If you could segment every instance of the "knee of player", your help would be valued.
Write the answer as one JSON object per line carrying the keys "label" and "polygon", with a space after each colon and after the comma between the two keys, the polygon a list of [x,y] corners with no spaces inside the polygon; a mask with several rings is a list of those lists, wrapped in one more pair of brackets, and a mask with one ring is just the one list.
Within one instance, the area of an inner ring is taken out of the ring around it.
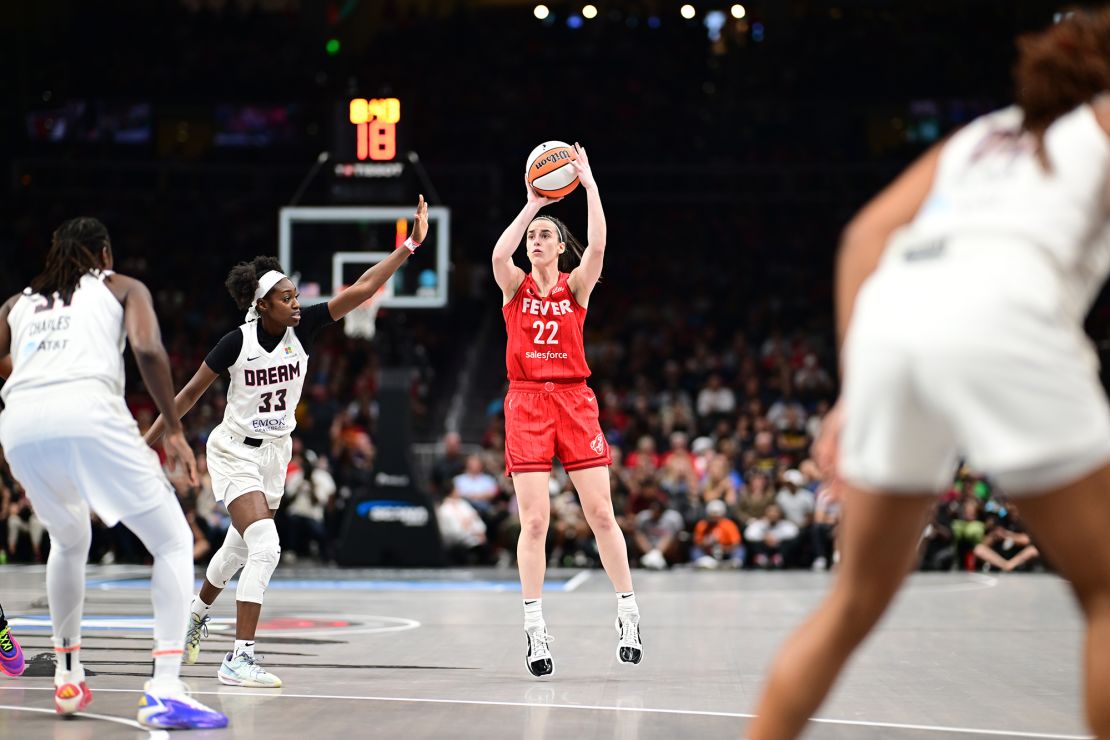
{"label": "knee of player", "polygon": [[617,524],[613,510],[610,505],[589,508],[586,513],[589,524],[594,532],[613,530],[617,528]]}
{"label": "knee of player", "polygon": [[273,519],[266,518],[252,523],[243,534],[243,538],[247,545],[247,561],[264,565],[270,569],[275,568],[279,560],[281,551],[279,537]]}
{"label": "knee of player", "polygon": [[521,521],[522,534],[528,537],[535,538],[545,538],[548,528],[548,518],[537,516],[535,517],[530,517]]}

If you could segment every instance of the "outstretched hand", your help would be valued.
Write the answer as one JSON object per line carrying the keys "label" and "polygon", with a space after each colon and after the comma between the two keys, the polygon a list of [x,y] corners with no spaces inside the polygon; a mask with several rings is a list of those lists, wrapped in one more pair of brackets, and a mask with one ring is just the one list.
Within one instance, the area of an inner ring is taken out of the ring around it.
{"label": "outstretched hand", "polygon": [[528,203],[538,205],[539,208],[561,201],[563,197],[554,198],[550,198],[542,195],[535,190],[530,184],[528,180],[528,173],[526,169],[525,178],[525,183]]}
{"label": "outstretched hand", "polygon": [[411,234],[411,238],[415,243],[420,244],[424,241],[428,233],[428,206],[422,194],[418,198],[417,210],[414,215],[414,224]]}
{"label": "outstretched hand", "polygon": [[574,149],[576,156],[571,162],[578,176],[580,183],[586,190],[590,190],[597,186],[593,175],[586,151],[577,141],[574,145]]}

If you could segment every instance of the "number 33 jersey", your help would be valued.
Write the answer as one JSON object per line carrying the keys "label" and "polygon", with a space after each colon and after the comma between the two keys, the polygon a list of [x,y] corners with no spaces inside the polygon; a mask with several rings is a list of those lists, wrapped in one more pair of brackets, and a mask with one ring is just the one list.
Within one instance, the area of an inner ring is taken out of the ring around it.
{"label": "number 33 jersey", "polygon": [[545,381],[586,379],[591,374],[585,358],[583,331],[587,310],[576,301],[568,285],[569,273],[560,273],[558,280],[547,296],[541,296],[532,275],[528,273],[510,302],[502,306],[507,334],[506,361],[508,380],[513,381]]}
{"label": "number 33 jersey", "polygon": [[228,368],[230,378],[223,424],[228,431],[239,436],[268,439],[288,436],[296,426],[295,411],[300,399],[307,368],[308,354],[292,327],[286,329],[284,336],[272,351],[268,352],[259,344],[255,322],[248,322],[238,328],[242,335],[242,347],[237,358]]}

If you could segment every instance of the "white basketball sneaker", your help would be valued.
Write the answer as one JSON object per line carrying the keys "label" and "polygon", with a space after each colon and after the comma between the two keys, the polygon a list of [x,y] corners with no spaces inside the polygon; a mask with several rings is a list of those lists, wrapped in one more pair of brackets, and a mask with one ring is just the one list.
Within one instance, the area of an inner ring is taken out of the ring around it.
{"label": "white basketball sneaker", "polygon": [[227,653],[217,674],[219,681],[227,685],[257,688],[279,688],[283,685],[281,679],[268,671],[256,661],[255,657],[246,653],[233,654]]}

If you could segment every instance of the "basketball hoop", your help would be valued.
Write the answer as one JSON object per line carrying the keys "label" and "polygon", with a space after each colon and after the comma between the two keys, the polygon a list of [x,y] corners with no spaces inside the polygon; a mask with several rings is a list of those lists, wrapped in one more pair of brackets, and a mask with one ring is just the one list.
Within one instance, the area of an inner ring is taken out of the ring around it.
{"label": "basketball hoop", "polygon": [[389,280],[368,300],[348,313],[344,320],[344,333],[350,337],[368,340],[372,340],[376,332],[376,319],[379,309],[386,298],[394,295],[392,280]]}

